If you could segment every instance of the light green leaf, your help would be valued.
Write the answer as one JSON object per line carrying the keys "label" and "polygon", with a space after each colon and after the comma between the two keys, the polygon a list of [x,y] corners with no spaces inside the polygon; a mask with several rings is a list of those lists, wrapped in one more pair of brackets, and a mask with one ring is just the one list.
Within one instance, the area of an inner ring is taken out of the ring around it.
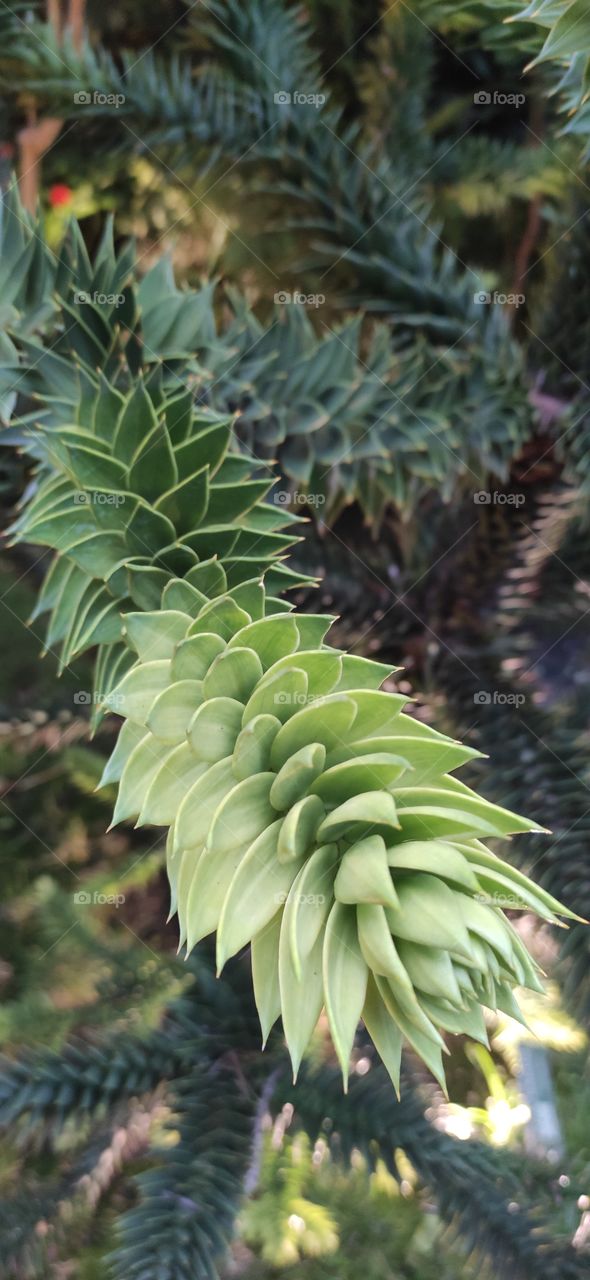
{"label": "light green leaf", "polygon": [[389,930],[386,913],[382,906],[362,905],[357,908],[359,944],[366,961],[379,980],[387,980],[394,992],[400,1008],[411,1021],[437,1044],[443,1045],[442,1039],[422,1011],[421,1005],[408,973],[405,969]]}
{"label": "light green leaf", "polygon": [[479,887],[477,879],[463,855],[451,845],[443,842],[432,841],[405,841],[388,849],[389,864],[395,877],[397,871],[411,870],[431,873],[455,885],[461,886],[473,892],[477,892]]}
{"label": "light green leaf", "polygon": [[306,673],[308,680],[308,693],[315,698],[325,696],[331,692],[338,683],[341,673],[341,659],[338,654],[325,651],[314,651],[310,652],[299,650],[296,656],[296,662],[292,661],[289,655],[273,663],[269,668],[267,678],[275,676],[279,672],[290,666],[295,666]]}
{"label": "light green leaf", "polygon": [[280,861],[288,862],[296,860],[305,855],[316,838],[319,826],[325,813],[325,808],[319,798],[314,796],[307,796],[296,803],[291,809],[282,823],[278,845],[278,857]]}
{"label": "light green leaf", "polygon": [[226,575],[222,564],[218,559],[214,558],[202,562],[190,570],[185,579],[211,600],[217,596],[226,594],[227,588]]}
{"label": "light green leaf", "polygon": [[[273,769],[280,769],[287,759],[302,747],[315,742],[323,743],[328,751],[341,741],[352,723],[355,715],[355,704],[345,695],[329,695],[327,698],[315,701],[292,714],[283,726],[274,742],[271,757]],[[284,672],[281,678],[286,678],[288,673]],[[268,688],[275,682],[269,680]]]}
{"label": "light green leaf", "polygon": [[151,708],[156,698],[169,686],[171,665],[170,660],[163,659],[139,664],[130,670],[113,692],[113,704],[117,709],[118,713],[139,724],[145,724]]}
{"label": "light green leaf", "polygon": [[170,755],[170,747],[158,741],[149,732],[135,747],[129,756],[122,772],[116,804],[111,827],[116,825],[121,821],[132,817],[137,818],[142,807],[146,789],[165,759]]}
{"label": "light green leaf", "polygon": [[301,749],[288,759],[276,776],[270,794],[271,803],[275,809],[282,811],[288,809],[306,794],[311,784],[322,770],[326,755],[325,747],[319,743],[313,743]]}
{"label": "light green leaf", "polygon": [[147,789],[139,820],[141,824],[149,823],[162,826],[173,823],[184,797],[197,780],[206,773],[208,766],[196,758],[188,743],[184,742],[173,750],[158,770]]}
{"label": "light green leaf", "polygon": [[215,658],[203,682],[203,692],[205,699],[223,695],[245,704],[262,675],[262,667],[259,657],[252,649],[241,648],[229,648],[222,654]]}
{"label": "light green leaf", "polygon": [[[293,706],[300,706],[307,696],[307,678],[304,672],[294,667],[280,672],[273,678],[261,682],[250,698],[243,712],[243,722],[244,728],[250,720],[260,715],[272,715],[284,723],[293,715]],[[273,760],[273,767],[278,769],[281,765]]]}
{"label": "light green leaf", "polygon": [[448,951],[429,946],[419,945],[399,938],[397,945],[397,950],[401,961],[415,987],[419,988],[421,992],[443,999],[449,999],[458,1005],[462,1003],[461,993],[452,962]]}
{"label": "light green leaf", "polygon": [[387,921],[394,936],[426,945],[444,948],[470,958],[471,950],[466,928],[462,921],[460,905],[464,895],[453,892],[444,882],[431,875],[406,873],[396,884],[400,907],[386,909]]}
{"label": "light green leaf", "polygon": [[456,906],[465,924],[470,932],[489,943],[509,965],[512,959],[512,940],[505,924],[504,917],[494,909],[462,894],[456,894]]}
{"label": "light green leaf", "polygon": [[172,684],[155,699],[146,722],[148,727],[155,736],[161,740],[176,745],[184,741],[195,711],[203,702],[203,682],[198,680],[182,680]]}
{"label": "light green leaf", "polygon": [[286,900],[298,870],[298,863],[282,864],[277,861],[277,843],[280,819],[265,830],[252,844],[239,864],[227,892],[220,918],[217,935],[217,966],[219,972],[227,961],[266,927]]}
{"label": "light green leaf", "polygon": [[305,862],[292,886],[288,900],[288,913],[284,926],[288,934],[293,965],[297,978],[301,978],[303,961],[309,956],[324,925],[334,900],[333,888],[334,876],[337,865],[337,849],[335,845],[326,845],[316,850]]}
{"label": "light green leaf", "polygon": [[181,639],[174,651],[171,670],[171,679],[176,680],[184,679],[201,680],[205,677],[214,659],[225,650],[225,641],[218,635],[206,632],[187,639]]}
{"label": "light green leaf", "polygon": [[581,917],[577,916],[562,905],[540,885],[532,883],[527,876],[480,845],[474,850],[463,844],[460,849],[470,863],[475,874],[481,880],[481,873],[489,874],[496,879],[501,876],[503,880],[509,881],[515,895],[527,893],[535,897],[536,904],[531,908],[542,916],[545,912],[539,908],[541,904],[548,915],[555,916],[560,915],[581,921]]}
{"label": "light green leaf", "polygon": [[[355,760],[368,754],[383,753],[403,758],[411,764],[411,773],[407,780],[409,785],[417,787],[431,784],[438,787],[442,776],[482,754],[454,742],[447,742],[439,737],[423,738],[399,732],[385,737],[378,736],[354,741],[332,753],[327,763],[329,767],[347,760]],[[399,722],[407,722],[409,717],[400,715]]]}
{"label": "light green leaf", "polygon": [[206,846],[199,859],[190,883],[186,900],[186,916],[187,946],[190,951],[202,939],[214,931],[218,926],[223,905],[233,878],[247,850],[249,842],[247,838],[222,849]]}
{"label": "light green leaf", "polygon": [[288,929],[286,925],[288,904],[284,912],[279,945],[279,980],[284,1033],[291,1059],[295,1082],[302,1058],[317,1024],[324,1002],[322,961],[324,934],[320,933],[312,950],[302,962],[301,976],[298,980],[293,963]]}
{"label": "light green leaf", "polygon": [[362,689],[348,692],[347,696],[353,700],[357,711],[351,730],[347,734],[347,741],[362,739],[379,733],[386,737],[390,731],[395,732],[399,724],[399,718],[403,708],[409,702],[405,695]]}
{"label": "light green leaf", "polygon": [[[441,1049],[414,1021],[409,1018],[396,1001],[393,991],[385,979],[377,977],[375,980],[377,988],[387,1010],[398,1026],[405,1038],[423,1060],[438,1082],[446,1096],[447,1092]],[[431,1024],[429,1024],[434,1034],[438,1036]],[[429,1021],[424,1014],[425,1022]]]}
{"label": "light green leaf", "polygon": [[379,689],[385,680],[400,669],[356,655],[344,654],[342,658],[342,673],[340,681],[337,687],[338,692],[353,689]]}
{"label": "light green leaf", "polygon": [[390,1015],[380,995],[375,981],[369,972],[366,997],[362,1017],[368,1032],[387,1071],[391,1078],[398,1097],[400,1093],[400,1078],[402,1043],[401,1031]]}
{"label": "light green leaf", "polygon": [[393,832],[399,827],[395,801],[389,792],[377,791],[369,791],[353,797],[337,807],[326,817],[318,833],[319,838],[326,841],[339,840],[345,837],[351,840],[359,840],[366,835],[382,835],[386,840],[390,840]]}
{"label": "light green leaf", "polygon": [[254,995],[263,1034],[263,1047],[266,1043],[271,1030],[281,1013],[281,1000],[279,980],[279,948],[283,910],[281,907],[272,919],[253,940],[251,948],[251,958]]}
{"label": "light green leaf", "polygon": [[425,1013],[431,1021],[452,1034],[459,1035],[467,1035],[488,1047],[489,1043],[483,1011],[479,1003],[474,1000],[466,1002],[465,1008],[455,1009],[450,1008],[447,1002],[424,994],[421,998],[421,1003]]}
{"label": "light green leaf", "polygon": [[246,647],[257,652],[264,669],[268,668],[281,657],[291,654],[297,649],[299,642],[299,633],[294,619],[289,616],[279,616],[261,620],[244,627],[237,632],[229,642],[229,647]]}
{"label": "light green leaf", "polygon": [[229,595],[215,599],[202,609],[198,617],[192,624],[188,633],[188,637],[206,632],[215,633],[227,641],[233,636],[238,629],[244,627],[250,620],[249,616],[236,603]]}
{"label": "light green leaf", "polygon": [[242,704],[231,698],[218,697],[202,704],[193,715],[187,730],[189,742],[196,756],[200,759],[215,762],[232,755],[241,726],[243,709]]}
{"label": "light green leaf", "polygon": [[269,771],[271,746],[275,736],[280,727],[280,722],[274,715],[259,715],[253,719],[240,731],[236,740],[233,755],[233,767],[236,780],[242,780],[257,773]]}
{"label": "light green leaf", "polygon": [[327,769],[314,785],[313,790],[328,804],[338,804],[353,796],[367,791],[384,790],[393,790],[394,785],[400,777],[411,769],[408,761],[398,756],[380,753],[363,756],[360,760],[349,760]]}
{"label": "light green leaf", "polygon": [[271,772],[247,778],[233,786],[231,791],[223,798],[215,812],[207,840],[207,849],[213,851],[214,856],[218,856],[228,850],[245,843],[246,847],[262,833],[266,827],[275,821],[276,813],[270,804],[269,795],[274,776]]}
{"label": "light green leaf", "polygon": [[239,606],[255,620],[263,619],[265,611],[265,590],[262,582],[259,578],[255,580],[242,582],[238,587],[232,587],[230,594]]}
{"label": "light green leaf", "polygon": [[207,771],[190,789],[185,796],[179,809],[175,825],[175,849],[195,848],[203,846],[208,836],[213,816],[222,799],[235,785],[235,779],[231,765],[231,759],[224,759],[212,765]]}
{"label": "light green leaf", "polygon": [[345,1093],[347,1091],[350,1057],[358,1024],[365,1001],[369,969],[359,947],[354,908],[335,902],[332,908],[326,924],[323,952],[323,975],[325,1004],[332,1037],[343,1075]]}
{"label": "light green leaf", "polygon": [[299,647],[303,650],[310,650],[321,646],[328,631],[335,621],[334,617],[327,615],[319,615],[303,614],[297,616],[295,620],[299,636]]}
{"label": "light green leaf", "polygon": [[348,904],[370,903],[396,907],[398,901],[388,864],[386,847],[383,838],[377,835],[368,837],[352,845],[344,854],[341,860],[334,886],[334,891],[337,901]]}
{"label": "light green leaf", "polygon": [[419,807],[435,806],[461,812],[472,816],[488,826],[491,834],[502,835],[542,830],[537,824],[488,801],[477,795],[457,778],[445,778],[441,787],[414,787],[411,779],[396,789],[396,797],[400,812],[400,820],[404,819],[402,809],[408,806],[413,813],[419,813]]}
{"label": "light green leaf", "polygon": [[104,768],[97,790],[119,780],[126,762],[134,749],[146,735],[145,726],[137,724],[131,721],[125,721],[120,730],[115,747]]}
{"label": "light green leaf", "polygon": [[[196,588],[183,578],[175,578],[168,581],[162,593],[162,607],[167,610],[179,611],[188,616],[188,623],[183,636],[178,637],[180,641],[188,633],[193,621],[200,613],[204,605],[208,603],[207,598]],[[184,573],[184,569],[168,562],[167,567],[177,572]],[[162,564],[167,562],[167,555],[163,549],[161,559]]]}

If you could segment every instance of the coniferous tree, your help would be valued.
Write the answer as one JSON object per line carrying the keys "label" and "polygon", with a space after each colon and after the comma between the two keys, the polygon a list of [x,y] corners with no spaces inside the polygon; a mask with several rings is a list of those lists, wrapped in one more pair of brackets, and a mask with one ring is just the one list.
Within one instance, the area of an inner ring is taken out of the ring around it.
{"label": "coniferous tree", "polygon": [[[86,1039],[6,1065],[0,1085],[0,1114],[51,1155],[50,1179],[28,1164],[25,1195],[4,1206],[6,1253],[14,1270],[48,1265],[38,1222],[52,1222],[50,1242],[63,1230],[60,1205],[72,1205],[121,1125],[130,1135],[122,1159],[133,1160],[134,1099],[165,1095],[177,1141],[156,1135],[111,1263],[114,1276],[210,1276],[229,1242],[264,1114],[289,1101],[313,1140],[329,1113],[332,1151],[347,1158],[355,1148],[393,1168],[392,1147],[404,1149],[450,1220],[502,1275],[582,1274],[576,1254],[539,1234],[534,1216],[505,1212],[519,1190],[510,1165],[477,1144],[456,1143],[426,1121],[423,1100],[407,1082],[398,1101],[374,1050],[397,1082],[402,1036],[441,1079],[441,1032],[486,1036],[479,1005],[516,1012],[510,986],[539,979],[519,936],[494,903],[533,908],[553,922],[560,898],[587,915],[583,797],[579,743],[559,740],[556,716],[532,713],[521,731],[510,702],[494,705],[477,740],[497,761],[484,771],[477,755],[405,713],[403,695],[379,690],[392,667],[336,650],[325,640],[330,618],[293,610],[283,591],[311,585],[304,546],[292,571],[282,562],[300,532],[283,500],[299,488],[321,498],[331,521],[354,495],[377,522],[393,499],[402,515],[421,502],[437,513],[413,555],[454,526],[433,491],[456,495],[460,476],[504,475],[533,426],[521,347],[500,308],[482,311],[473,301],[473,272],[439,251],[422,200],[427,193],[452,225],[445,198],[461,209],[461,163],[450,169],[451,188],[416,181],[428,161],[444,173],[445,138],[428,137],[426,101],[435,74],[430,40],[410,52],[396,24],[379,40],[358,26],[322,27],[329,5],[311,7],[323,35],[321,59],[310,54],[310,28],[287,6],[262,0],[245,11],[224,2],[182,25],[182,58],[131,57],[67,48],[67,74],[53,48],[16,49],[13,67],[43,103],[68,109],[76,79],[125,96],[123,120],[169,163],[216,175],[229,158],[262,215],[284,218],[288,284],[297,279],[301,234],[283,215],[290,199],[304,210],[305,277],[339,259],[332,296],[380,317],[377,326],[356,316],[324,338],[294,311],[258,318],[234,290],[220,321],[212,287],[181,291],[167,263],[138,278],[132,246],[115,249],[108,231],[92,255],[74,226],[55,258],[32,222],[9,200],[3,235],[8,287],[2,347],[2,415],[13,423],[5,439],[33,456],[32,483],[12,529],[16,541],[45,547],[50,565],[38,605],[64,665],[97,648],[96,692],[126,721],[103,778],[111,792],[119,782],[116,817],[170,828],[166,859],[183,938],[198,944],[186,989],[146,1034]],[[535,655],[535,629],[547,623],[514,608],[504,564],[523,569],[531,592],[554,591],[564,628],[580,619],[579,602],[539,551],[539,537],[584,575],[575,498],[570,493],[527,546],[508,540],[489,576],[472,569],[478,540],[453,527],[441,589],[420,596],[419,625],[450,640],[460,659],[435,666],[435,689],[447,692],[449,721],[474,737],[464,665],[476,645],[485,679],[503,688],[495,645],[525,666]],[[303,1062],[292,1092],[278,1016],[297,1067],[323,1001],[345,1079],[352,1050],[367,1054],[372,1067],[343,1098],[334,1068]],[[535,861],[544,890],[487,850],[481,839],[531,827],[499,806],[508,803],[559,829],[554,845],[539,831],[523,836],[524,862]],[[587,931],[575,920],[564,951],[569,996],[585,1016]],[[371,70],[391,59],[402,100],[390,130],[370,91]],[[537,49],[525,23],[486,34],[486,48],[510,63]],[[322,89],[320,67],[348,109],[274,102],[273,87],[293,96],[301,85]],[[480,175],[500,172],[508,150],[481,146],[476,189],[486,210]],[[362,74],[349,59],[331,81],[331,63],[350,32],[361,41]],[[83,1121],[87,1148],[59,1158],[59,1137]],[[480,800],[450,773],[462,762],[494,804]],[[469,31],[440,3],[435,17],[469,46]],[[476,4],[478,32],[494,17],[523,6]],[[107,131],[124,161],[133,138],[109,119]],[[529,196],[552,185],[534,158]],[[200,938],[216,929],[220,977]],[[468,609],[488,611],[482,629],[464,626]],[[470,239],[463,210],[452,243]],[[252,937],[253,1001],[248,956],[234,957]],[[413,574],[398,603],[418,599]],[[560,765],[535,740],[559,745]],[[101,141],[100,109],[87,114]],[[260,1054],[258,1016],[270,1043]],[[508,179],[504,201],[522,199]],[[267,501],[282,473],[279,501]],[[305,988],[310,1025],[300,1016]],[[105,309],[96,293],[118,299]]]}

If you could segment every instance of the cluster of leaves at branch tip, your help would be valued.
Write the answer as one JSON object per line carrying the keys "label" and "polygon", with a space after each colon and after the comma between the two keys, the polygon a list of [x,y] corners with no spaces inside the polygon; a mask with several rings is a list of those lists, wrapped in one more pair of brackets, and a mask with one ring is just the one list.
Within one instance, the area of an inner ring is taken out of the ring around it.
{"label": "cluster of leaves at branch tip", "polygon": [[324,1007],[346,1084],[355,1032],[361,1017],[398,1089],[402,1041],[415,1048],[444,1088],[443,1032],[463,1033],[487,1043],[483,1006],[520,1018],[514,986],[542,990],[538,970],[497,901],[531,910],[553,923],[565,912],[554,898],[488,850],[483,840],[536,829],[533,823],[482,799],[451,774],[476,753],[405,713],[406,697],[379,688],[391,671],[381,664],[334,650],[323,643],[330,620],[319,616],[264,616],[263,587],[247,609],[228,593],[206,602],[193,618],[178,609],[126,615],[126,634],[138,660],[115,691],[124,726],[103,782],[120,781],[115,818],[168,826],[167,860],[173,911],[178,913],[181,942],[189,951],[204,937],[216,932],[218,968],[250,942],[255,993],[264,1038],[281,1015],[295,1074]]}

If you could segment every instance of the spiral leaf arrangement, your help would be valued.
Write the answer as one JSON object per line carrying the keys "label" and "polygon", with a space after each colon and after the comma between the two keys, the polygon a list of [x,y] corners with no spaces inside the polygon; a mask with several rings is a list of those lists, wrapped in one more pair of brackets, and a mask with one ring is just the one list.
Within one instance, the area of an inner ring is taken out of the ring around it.
{"label": "spiral leaf arrangement", "polygon": [[12,535],[56,551],[35,612],[50,614],[47,646],[60,645],[64,664],[87,647],[98,647],[96,686],[98,708],[115,710],[126,720],[102,781],[120,783],[114,819],[169,826],[167,858],[173,905],[188,950],[216,931],[218,968],[250,942],[255,996],[265,1039],[281,1014],[295,1074],[324,1007],[346,1083],[355,1031],[361,1016],[398,1088],[402,1041],[410,1043],[443,1084],[443,1031],[486,1038],[482,1006],[518,1016],[514,986],[539,987],[539,974],[501,906],[524,907],[555,923],[558,902],[488,851],[481,840],[539,828],[480,798],[451,774],[475,753],[404,713],[405,697],[380,688],[392,672],[381,664],[337,651],[324,643],[331,618],[295,615],[279,593],[302,579],[280,561],[294,541],[292,515],[266,500],[274,479],[258,477],[249,458],[231,451],[232,419],[194,406],[192,388],[169,382],[169,361],[135,372],[128,358],[123,383],[80,365],[72,426],[59,407],[60,365],[51,365],[56,382],[51,417],[27,428],[40,467]]}
{"label": "spiral leaf arrangement", "polygon": [[190,389],[165,395],[139,377],[125,396],[104,380],[80,401],[78,423],[30,433],[32,446],[43,460],[35,488],[11,530],[13,539],[49,547],[58,553],[45,580],[33,618],[48,612],[47,649],[61,648],[63,666],[84,649],[98,645],[97,688],[106,697],[130,661],[120,616],[124,609],[193,608],[214,592],[233,587],[238,602],[242,594],[250,600],[250,581],[269,568],[267,612],[288,608],[273,592],[302,580],[277,559],[297,538],[279,530],[295,521],[285,507],[262,502],[273,484],[273,477],[254,478],[250,458],[230,451],[232,419],[194,408]]}
{"label": "spiral leaf arrangement", "polygon": [[215,931],[218,968],[250,942],[254,986],[264,1039],[280,1014],[295,1074],[324,1007],[346,1084],[356,1028],[361,1016],[398,1089],[402,1041],[408,1041],[444,1086],[442,1030],[487,1040],[482,1006],[520,1017],[512,989],[519,985],[542,991],[535,965],[499,904],[531,910],[555,924],[559,903],[485,848],[482,839],[535,829],[532,823],[480,798],[450,773],[476,753],[404,713],[405,696],[379,689],[390,670],[381,664],[331,649],[322,643],[331,620],[321,616],[266,616],[263,586],[249,593],[217,595],[190,612],[175,610],[125,615],[126,634],[138,660],[114,691],[115,707],[126,720],[102,783],[120,782],[114,821],[131,818],[169,827],[167,858],[173,904],[188,951]]}

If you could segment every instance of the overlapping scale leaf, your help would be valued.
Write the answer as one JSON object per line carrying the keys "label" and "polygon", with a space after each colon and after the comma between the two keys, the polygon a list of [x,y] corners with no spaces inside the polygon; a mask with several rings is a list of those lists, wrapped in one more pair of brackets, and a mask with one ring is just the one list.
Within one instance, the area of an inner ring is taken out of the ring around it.
{"label": "overlapping scale leaf", "polygon": [[[12,538],[44,546],[59,553],[39,599],[36,614],[49,613],[48,646],[61,649],[64,665],[79,651],[95,645],[112,645],[122,638],[121,610],[182,612],[194,618],[213,597],[229,597],[224,608],[230,633],[248,618],[262,616],[262,576],[274,563],[274,589],[280,590],[281,558],[295,540],[291,532],[280,531],[294,522],[284,507],[264,502],[273,478],[253,478],[250,462],[230,450],[232,420],[193,406],[190,392],[159,399],[140,376],[130,391],[113,404],[111,387],[102,383],[85,405],[83,420],[57,432],[48,429],[30,433],[43,438],[44,461],[34,490],[12,528]],[[285,608],[278,600],[267,608]]]}
{"label": "overlapping scale leaf", "polygon": [[358,1020],[362,1017],[397,1087],[402,1043],[410,1044],[444,1086],[445,1033],[464,1033],[486,1042],[484,1007],[520,1016],[512,990],[520,985],[540,989],[539,973],[503,908],[532,910],[549,922],[568,914],[557,901],[487,849],[482,839],[532,830],[534,824],[477,796],[450,772],[476,754],[407,714],[405,696],[380,689],[390,669],[324,645],[329,618],[265,613],[265,599],[256,618],[228,592],[207,601],[193,614],[179,609],[125,617],[126,636],[138,659],[115,688],[116,708],[126,721],[104,781],[120,781],[115,820],[131,817],[168,826],[167,858],[173,910],[178,913],[181,941],[190,949],[215,932],[219,969],[248,943],[252,943],[253,978],[264,1038],[280,1014],[295,1073],[324,1008],[345,1081]]}

